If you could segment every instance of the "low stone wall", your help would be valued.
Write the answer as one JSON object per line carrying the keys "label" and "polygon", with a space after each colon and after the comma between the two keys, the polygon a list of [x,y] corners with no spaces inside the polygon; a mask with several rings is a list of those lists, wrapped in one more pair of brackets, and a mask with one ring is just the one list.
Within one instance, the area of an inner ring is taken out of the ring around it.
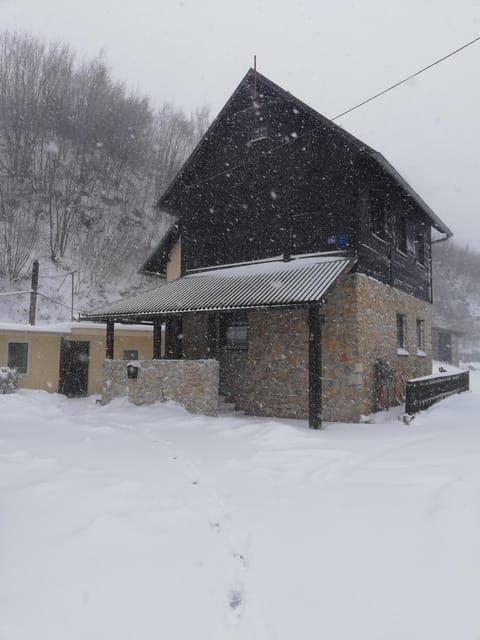
{"label": "low stone wall", "polygon": [[102,404],[106,404],[116,397],[127,397],[133,403],[139,405],[171,400],[179,403],[192,413],[208,415],[218,415],[219,364],[216,360],[163,360],[145,360],[134,363],[139,367],[137,379],[131,379],[127,377],[127,361],[121,360],[104,360]]}

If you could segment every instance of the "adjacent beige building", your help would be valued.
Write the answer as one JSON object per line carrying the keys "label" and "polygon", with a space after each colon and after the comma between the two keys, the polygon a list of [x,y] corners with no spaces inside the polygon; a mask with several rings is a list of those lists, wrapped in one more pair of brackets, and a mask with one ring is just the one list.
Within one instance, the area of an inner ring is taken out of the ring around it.
{"label": "adjacent beige building", "polygon": [[[58,392],[73,396],[78,396],[101,393],[102,389],[103,364],[106,348],[106,334],[104,325],[85,322],[70,322],[53,325],[36,325],[0,324],[0,366],[15,366],[20,373],[19,388],[44,390],[50,392]],[[116,326],[115,358],[119,360],[138,360],[151,359],[153,346],[152,327],[139,325],[133,326],[120,324]]]}

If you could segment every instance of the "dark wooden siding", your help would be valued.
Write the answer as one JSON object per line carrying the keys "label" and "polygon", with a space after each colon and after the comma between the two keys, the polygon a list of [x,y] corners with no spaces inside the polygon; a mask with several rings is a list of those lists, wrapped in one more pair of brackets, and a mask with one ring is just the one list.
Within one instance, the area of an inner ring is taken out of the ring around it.
{"label": "dark wooden siding", "polygon": [[[255,97],[250,82],[244,81],[238,88],[181,173],[173,188],[162,198],[161,205],[181,218],[183,262],[186,270],[276,257],[337,250],[336,240],[340,235],[347,239],[347,247],[357,251],[359,271],[423,299],[430,300],[430,237],[428,231],[425,266],[418,265],[414,255],[404,255],[394,247],[394,222],[404,216],[429,230],[430,226],[424,212],[372,156],[339,129],[325,121],[288,94],[259,80]],[[379,193],[384,201],[390,235],[383,240],[371,233],[369,222],[372,201]]]}
{"label": "dark wooden siding", "polygon": [[[391,285],[424,300],[430,301],[431,293],[430,287],[431,279],[431,246],[430,225],[425,215],[420,209],[394,182],[390,176],[382,174],[381,170],[362,160],[359,171],[360,181],[358,196],[357,220],[358,228],[357,235],[358,271]],[[425,234],[425,259],[423,265],[419,263],[413,253],[403,252],[397,248],[395,223],[403,217],[412,222],[415,231],[423,230]],[[373,199],[379,192],[384,198],[388,232],[383,240],[373,233],[370,227],[370,213]]]}
{"label": "dark wooden siding", "polygon": [[[308,111],[300,109],[292,99],[274,94],[268,87],[260,87],[258,97],[254,99],[247,87],[235,97],[209,135],[182,177],[183,189],[176,189],[164,199],[163,206],[182,211],[182,243],[188,269],[267,258],[290,253],[311,253],[336,248],[327,242],[330,236],[345,235],[353,242],[354,184],[352,165],[353,152],[348,143],[336,132],[327,127],[318,127],[318,121]],[[259,124],[267,128],[267,138],[251,142],[251,137]],[[292,144],[282,144],[295,140],[299,135],[301,139]]]}

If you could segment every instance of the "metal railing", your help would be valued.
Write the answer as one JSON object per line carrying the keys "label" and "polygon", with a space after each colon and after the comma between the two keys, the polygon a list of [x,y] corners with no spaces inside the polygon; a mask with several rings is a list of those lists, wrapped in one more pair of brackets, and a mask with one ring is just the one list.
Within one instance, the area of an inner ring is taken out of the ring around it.
{"label": "metal railing", "polygon": [[469,391],[469,371],[465,371],[460,373],[429,378],[413,380],[407,381],[405,412],[408,414],[413,414],[429,407],[435,403],[449,396],[465,391]]}

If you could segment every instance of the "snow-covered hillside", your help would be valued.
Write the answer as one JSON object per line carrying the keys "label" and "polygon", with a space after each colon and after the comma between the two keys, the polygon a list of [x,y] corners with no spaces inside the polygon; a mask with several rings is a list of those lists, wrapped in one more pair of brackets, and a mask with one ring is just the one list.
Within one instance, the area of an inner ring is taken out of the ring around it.
{"label": "snow-covered hillside", "polygon": [[453,397],[417,417],[408,427],[392,414],[379,416],[380,424],[332,424],[324,431],[309,431],[303,422],[234,416],[215,418],[193,416],[176,406],[135,407],[122,400],[101,408],[93,398],[71,400],[42,392],[24,392],[0,397],[0,494],[2,519],[0,553],[0,637],[6,640],[164,639],[173,640],[319,640],[385,640],[474,640],[480,631],[480,550],[480,428],[480,372],[473,371],[473,392]]}
{"label": "snow-covered hillside", "polygon": [[[37,300],[37,324],[48,324],[69,321],[72,315],[72,301],[75,319],[82,312],[88,311],[127,296],[132,296],[145,290],[159,286],[164,282],[160,278],[153,276],[144,276],[134,269],[112,276],[99,285],[92,286],[90,273],[75,269],[75,264],[54,263],[46,256],[39,256],[39,284]],[[29,312],[31,279],[28,275],[12,283],[6,278],[0,278],[0,322],[28,323]],[[8,292],[20,292],[15,295],[4,295]],[[73,277],[73,299],[72,296],[72,271],[75,271]],[[143,256],[139,258],[139,266]]]}

